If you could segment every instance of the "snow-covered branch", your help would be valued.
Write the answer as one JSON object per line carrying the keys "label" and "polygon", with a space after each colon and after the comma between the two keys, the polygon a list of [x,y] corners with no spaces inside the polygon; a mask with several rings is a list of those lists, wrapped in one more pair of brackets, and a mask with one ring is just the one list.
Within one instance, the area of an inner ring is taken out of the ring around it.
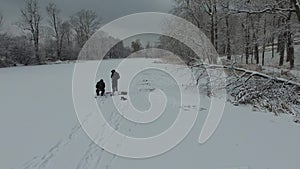
{"label": "snow-covered branch", "polygon": [[[299,83],[286,79],[273,77],[259,72],[236,67],[234,65],[230,66],[216,65],[204,65],[202,64],[193,66],[194,68],[196,67],[200,69],[222,69],[227,73],[226,81],[227,83],[226,88],[228,93],[231,97],[230,101],[235,105],[244,104],[249,104],[253,106],[253,110],[262,111],[267,111],[275,113],[275,115],[279,115],[281,113],[288,114],[294,116],[296,123],[300,122],[300,92],[299,94],[300,85]],[[203,71],[199,76],[203,77]],[[207,87],[208,91],[211,88]]]}
{"label": "snow-covered branch", "polygon": [[260,10],[256,10],[240,9],[230,9],[228,10],[232,13],[230,14],[238,14],[242,13],[251,14],[260,14],[267,13],[271,13],[275,14],[273,13],[288,12],[296,12],[296,10],[292,8],[287,8],[271,7],[267,7],[267,8]]}

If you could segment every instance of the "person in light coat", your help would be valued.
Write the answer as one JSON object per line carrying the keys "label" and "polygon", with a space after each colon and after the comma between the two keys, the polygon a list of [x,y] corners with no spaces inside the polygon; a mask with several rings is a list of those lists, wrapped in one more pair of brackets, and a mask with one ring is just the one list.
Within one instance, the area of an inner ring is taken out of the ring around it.
{"label": "person in light coat", "polygon": [[114,70],[111,71],[112,86],[112,94],[113,94],[118,91],[118,81],[120,78],[120,77],[119,73]]}

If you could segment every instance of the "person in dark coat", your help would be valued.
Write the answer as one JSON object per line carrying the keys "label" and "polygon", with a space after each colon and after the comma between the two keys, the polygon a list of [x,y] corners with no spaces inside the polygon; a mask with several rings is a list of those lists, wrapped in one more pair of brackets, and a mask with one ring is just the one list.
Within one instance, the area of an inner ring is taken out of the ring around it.
{"label": "person in dark coat", "polygon": [[117,90],[118,92],[118,81],[120,78],[120,77],[119,73],[114,70],[111,71],[112,86],[112,94],[114,94]]}
{"label": "person in dark coat", "polygon": [[102,78],[98,83],[97,81],[96,88],[96,92],[98,97],[99,95],[100,91],[101,92],[101,96],[104,96],[105,92],[105,84]]}

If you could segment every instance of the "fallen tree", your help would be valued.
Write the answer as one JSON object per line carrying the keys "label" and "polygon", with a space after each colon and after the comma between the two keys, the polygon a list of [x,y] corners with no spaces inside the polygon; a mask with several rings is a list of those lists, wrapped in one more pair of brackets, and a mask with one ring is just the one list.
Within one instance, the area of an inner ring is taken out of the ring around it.
{"label": "fallen tree", "polygon": [[227,92],[230,97],[228,100],[232,103],[237,106],[241,104],[248,104],[252,105],[254,111],[262,111],[273,112],[277,116],[282,113],[292,115],[295,119],[293,120],[297,123],[300,123],[300,84],[291,80],[282,78],[273,77],[260,72],[249,70],[243,68],[235,67],[234,64],[229,66],[217,65],[201,65],[192,66],[193,68],[199,69],[196,74],[197,74],[197,80],[200,87],[204,87],[206,85],[208,93],[212,93],[208,84],[208,79],[206,84],[200,84],[200,80],[204,78],[211,79],[206,72],[210,69],[215,70],[224,71],[226,75],[226,84],[226,88]]}

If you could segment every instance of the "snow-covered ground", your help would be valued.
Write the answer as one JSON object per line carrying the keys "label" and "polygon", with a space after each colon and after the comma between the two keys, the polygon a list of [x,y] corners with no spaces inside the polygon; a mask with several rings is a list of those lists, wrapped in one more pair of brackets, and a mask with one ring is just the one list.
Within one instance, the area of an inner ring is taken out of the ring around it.
{"label": "snow-covered ground", "polygon": [[[210,106],[210,98],[201,94],[201,107],[198,111],[192,107],[178,107],[176,100],[170,99],[169,108],[161,118],[148,126],[132,123],[123,119],[116,111],[105,111],[104,115],[111,125],[126,134],[139,137],[158,134],[170,126],[176,117],[178,109],[184,108],[186,112],[199,111],[198,119],[190,134],[180,144],[170,151],[156,157],[144,159],[132,159],[119,157],[106,152],[93,143],[80,126],[74,108],[72,96],[72,79],[74,64],[59,64],[42,66],[10,68],[0,69],[0,102],[1,106],[0,131],[0,168],[7,169],[118,169],[154,169],[163,168],[182,169],[186,168],[221,169],[296,169],[300,167],[299,161],[300,126],[296,124],[287,116],[275,117],[272,113],[252,112],[251,107],[245,106],[236,107],[226,102],[223,118],[214,135],[204,145],[198,144],[198,138]],[[158,72],[143,72],[133,80],[129,95],[137,109],[144,110],[150,107],[146,96],[158,88],[164,88],[169,89],[171,83]],[[152,59],[134,59],[128,62],[128,69],[134,67],[161,66],[179,72],[178,66],[160,64]],[[105,66],[102,66],[103,70],[99,71],[97,78],[102,78],[106,81],[108,91],[110,84],[110,70],[115,68],[120,60],[102,61]],[[97,99],[99,107],[104,107],[104,110],[108,110],[112,103],[112,97]],[[128,79],[125,72],[121,72],[120,90],[126,90],[124,80]],[[126,108],[128,101],[119,101],[120,96],[113,97],[121,107]],[[91,93],[90,101],[94,101],[92,86],[85,91]],[[93,62],[82,62],[88,67],[97,63]],[[190,92],[187,86],[185,92]]]}

